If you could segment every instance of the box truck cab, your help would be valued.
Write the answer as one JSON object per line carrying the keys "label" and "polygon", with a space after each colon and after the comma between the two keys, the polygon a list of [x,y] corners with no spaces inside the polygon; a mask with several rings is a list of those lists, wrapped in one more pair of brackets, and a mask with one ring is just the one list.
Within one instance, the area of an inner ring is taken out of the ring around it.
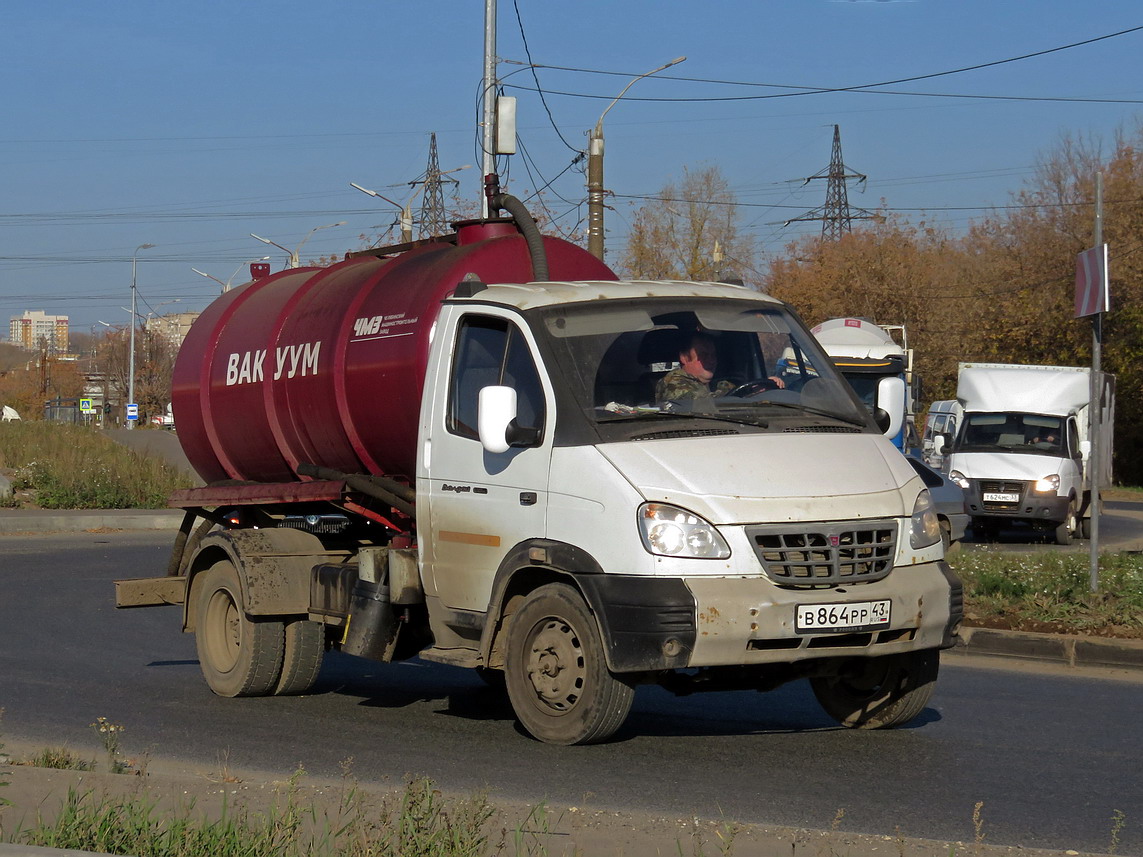
{"label": "box truck cab", "polygon": [[[961,363],[958,378],[958,401],[963,409],[962,425],[952,445],[948,465],[951,478],[963,485],[975,535],[993,535],[998,528],[1014,522],[1024,522],[1051,533],[1058,544],[1069,544],[1076,535],[1089,536],[1091,508],[1089,466],[1090,370],[1078,367]],[[1101,458],[1106,476],[1103,484],[1110,484],[1111,423],[1109,418],[1104,429]],[[944,438],[938,436],[935,451],[944,453]]]}
{"label": "box truck cab", "polygon": [[[501,677],[523,728],[554,745],[604,741],[625,721],[638,683],[655,682],[677,692],[769,688],[807,677],[824,709],[845,726],[870,728],[902,724],[922,711],[936,681],[939,650],[954,644],[962,613],[962,587],[944,560],[939,527],[927,488],[886,438],[788,305],[744,288],[714,283],[615,281],[603,265],[572,245],[547,237],[528,249],[513,225],[468,226],[454,239],[353,258],[328,268],[285,271],[226,294],[202,315],[180,353],[174,383],[180,442],[208,485],[171,498],[187,514],[166,577],[119,582],[119,606],[182,604],[184,630],[195,632],[204,677],[215,692],[228,696],[305,692],[314,686],[326,648],[382,660],[421,657]],[[693,384],[680,376],[701,341],[709,377]],[[551,274],[529,282],[528,253],[543,246]],[[794,355],[782,389],[770,377],[783,354]]]}

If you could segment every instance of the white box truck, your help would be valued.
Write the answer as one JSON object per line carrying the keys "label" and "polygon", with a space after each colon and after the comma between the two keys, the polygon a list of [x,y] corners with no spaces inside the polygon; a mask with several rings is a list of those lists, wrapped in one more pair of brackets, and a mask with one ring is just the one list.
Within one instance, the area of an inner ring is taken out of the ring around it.
{"label": "white box truck", "polygon": [[[938,455],[950,444],[949,476],[965,489],[975,535],[993,535],[1001,526],[1020,521],[1053,533],[1057,544],[1069,544],[1076,535],[1089,538],[1091,513],[1091,369],[1079,367],[970,363],[959,364],[957,399],[964,412],[957,436],[941,435],[933,447]],[[1114,377],[1101,373],[1098,386],[1102,407],[1099,442],[1100,485],[1110,485],[1114,405]]]}

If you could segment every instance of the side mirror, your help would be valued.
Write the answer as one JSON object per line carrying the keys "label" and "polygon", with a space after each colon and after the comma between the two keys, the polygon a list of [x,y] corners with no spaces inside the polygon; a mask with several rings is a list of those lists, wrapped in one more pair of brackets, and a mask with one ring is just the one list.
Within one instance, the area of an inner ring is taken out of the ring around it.
{"label": "side mirror", "polygon": [[905,419],[905,381],[899,377],[884,377],[878,382],[877,395],[877,409],[884,412],[888,417],[886,425],[882,426],[883,418],[875,412],[875,420],[884,435],[891,438],[897,435],[900,431]]}
{"label": "side mirror", "polygon": [[478,435],[484,449],[489,453],[500,454],[513,447],[525,447],[534,445],[539,440],[540,432],[537,428],[520,427],[516,421],[517,413],[517,396],[515,388],[504,386],[490,386],[480,389],[478,397]]}
{"label": "side mirror", "polygon": [[1079,445],[1079,451],[1083,459],[1087,460],[1090,456],[1092,445],[1090,440],[1082,440]]}
{"label": "side mirror", "polygon": [[942,434],[937,434],[933,437],[932,444],[932,453],[936,455],[943,455],[946,447],[946,435]]}

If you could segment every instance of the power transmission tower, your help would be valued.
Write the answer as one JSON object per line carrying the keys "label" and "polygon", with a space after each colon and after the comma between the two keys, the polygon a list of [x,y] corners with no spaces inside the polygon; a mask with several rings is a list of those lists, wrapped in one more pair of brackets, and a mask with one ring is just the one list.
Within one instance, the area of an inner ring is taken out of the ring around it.
{"label": "power transmission tower", "polygon": [[805,179],[803,186],[814,180],[827,179],[826,204],[787,221],[785,225],[802,221],[822,221],[822,240],[837,240],[845,233],[850,233],[853,219],[873,219],[873,213],[861,208],[851,208],[848,203],[847,180],[856,179],[863,185],[867,178],[864,174],[849,171],[843,162],[839,126],[835,124],[830,164],[827,168]]}
{"label": "power transmission tower", "polygon": [[447,227],[443,190],[444,183],[458,184],[457,180],[444,177],[439,167],[436,136],[434,131],[430,139],[430,148],[428,165],[422,177],[416,180],[411,184],[424,183],[424,200],[421,215],[419,237],[423,238],[445,234]]}

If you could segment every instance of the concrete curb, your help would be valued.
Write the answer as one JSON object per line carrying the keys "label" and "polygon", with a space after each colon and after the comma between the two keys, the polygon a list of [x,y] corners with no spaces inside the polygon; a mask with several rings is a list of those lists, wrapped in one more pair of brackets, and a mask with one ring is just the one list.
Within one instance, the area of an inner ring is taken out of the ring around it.
{"label": "concrete curb", "polygon": [[0,510],[0,534],[31,533],[78,532],[107,529],[114,530],[178,530],[184,512],[177,510],[10,510]]}
{"label": "concrete curb", "polygon": [[1137,670],[1143,668],[1143,640],[1027,632],[969,627],[961,629],[961,642],[950,652],[954,654],[979,655],[1020,659],[1024,661],[1059,664],[1073,668],[1088,667]]}

